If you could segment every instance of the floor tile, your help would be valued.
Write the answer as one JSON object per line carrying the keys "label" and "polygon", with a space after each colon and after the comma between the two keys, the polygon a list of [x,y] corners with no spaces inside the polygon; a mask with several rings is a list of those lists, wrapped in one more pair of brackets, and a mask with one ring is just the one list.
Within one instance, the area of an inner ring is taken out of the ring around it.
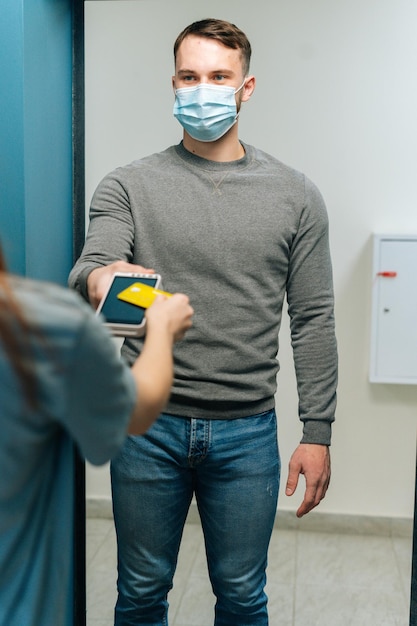
{"label": "floor tile", "polygon": [[267,580],[275,584],[279,583],[284,584],[294,583],[295,579],[297,542],[297,533],[293,531],[283,530],[273,532],[270,544],[268,557]]}
{"label": "floor tile", "polygon": [[412,558],[410,539],[394,537],[392,540],[395,554],[400,574],[402,584],[407,603],[408,604],[410,600],[411,586],[411,580]]}
{"label": "floor tile", "polygon": [[86,563],[89,564],[95,556],[99,548],[109,533],[113,532],[114,525],[112,520],[96,519],[87,519],[86,524]]}
{"label": "floor tile", "polygon": [[[411,540],[400,537],[385,537],[355,534],[351,535],[278,529],[274,531],[271,539],[266,589],[271,626],[408,626],[411,569]],[[213,626],[214,607],[215,601],[208,578],[203,535],[199,524],[186,524],[183,537],[173,589],[169,595],[169,626]],[[88,519],[87,525],[87,626],[109,626],[113,624],[113,614],[116,597],[116,539],[112,520]]]}
{"label": "floor tile", "polygon": [[296,596],[294,626],[406,626],[408,614],[402,594],[398,592],[387,593],[386,589],[365,588],[356,587],[352,588],[341,585],[303,585],[297,585]]}
{"label": "floor tile", "polygon": [[190,579],[181,599],[179,607],[175,617],[174,626],[181,624],[185,626],[212,626],[214,621],[214,607],[215,599],[207,576],[197,576],[193,575]]}
{"label": "floor tile", "polygon": [[174,577],[173,588],[168,596],[169,608],[169,615],[170,623],[172,623],[178,612],[181,600],[188,587],[192,569],[194,565],[198,550],[203,543],[203,537],[201,527],[197,524],[186,524],[183,535],[176,572]]}
{"label": "floor tile", "polygon": [[267,583],[266,590],[268,598],[268,610],[270,625],[273,626],[293,626],[294,622],[294,585],[292,584],[275,583],[274,579]]}
{"label": "floor tile", "polygon": [[328,584],[382,589],[398,592],[401,588],[400,576],[391,539],[383,537],[361,536],[299,532],[296,569],[297,582],[303,584]]}

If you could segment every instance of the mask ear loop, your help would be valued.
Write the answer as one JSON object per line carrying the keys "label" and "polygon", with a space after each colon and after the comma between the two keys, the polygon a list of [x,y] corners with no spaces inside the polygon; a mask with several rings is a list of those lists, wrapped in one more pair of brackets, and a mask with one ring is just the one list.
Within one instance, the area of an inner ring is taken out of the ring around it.
{"label": "mask ear loop", "polygon": [[[243,82],[239,88],[235,90],[234,94],[236,95],[243,87],[245,85],[246,79],[246,77]],[[235,119],[235,124],[239,116],[240,112],[241,111],[237,111]]]}
{"label": "mask ear loop", "polygon": [[242,89],[245,84],[246,80],[246,77],[240,87],[236,89],[234,93],[236,94],[237,93]]}

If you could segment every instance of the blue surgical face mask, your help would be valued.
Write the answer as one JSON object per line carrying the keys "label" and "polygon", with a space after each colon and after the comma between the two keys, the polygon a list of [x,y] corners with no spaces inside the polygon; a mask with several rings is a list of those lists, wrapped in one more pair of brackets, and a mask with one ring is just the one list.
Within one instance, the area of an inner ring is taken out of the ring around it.
{"label": "blue surgical face mask", "polygon": [[244,85],[245,80],[238,89],[224,85],[216,85],[201,83],[196,86],[180,88],[175,91],[176,96],[173,113],[176,118],[191,137],[199,141],[206,142],[215,141],[221,137],[236,123],[238,116],[235,95]]}

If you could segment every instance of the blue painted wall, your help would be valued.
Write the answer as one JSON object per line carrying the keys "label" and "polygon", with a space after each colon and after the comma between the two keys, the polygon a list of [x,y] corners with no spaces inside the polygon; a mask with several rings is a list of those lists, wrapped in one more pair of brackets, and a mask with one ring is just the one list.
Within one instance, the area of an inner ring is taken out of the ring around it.
{"label": "blue painted wall", "polygon": [[16,273],[65,284],[72,262],[72,134],[71,128],[72,88],[72,15],[71,0],[3,0],[0,24],[0,238],[10,270]]}
{"label": "blue painted wall", "polygon": [[[2,0],[0,23],[0,241],[4,251],[9,270],[16,274],[65,284],[72,264],[72,0]],[[84,624],[85,610],[83,604],[76,613],[76,592],[68,596],[65,610],[65,624]],[[72,475],[74,459],[72,454],[68,460],[68,476]],[[73,520],[69,519],[67,523],[73,525]],[[71,495],[67,493],[62,496],[67,498]]]}

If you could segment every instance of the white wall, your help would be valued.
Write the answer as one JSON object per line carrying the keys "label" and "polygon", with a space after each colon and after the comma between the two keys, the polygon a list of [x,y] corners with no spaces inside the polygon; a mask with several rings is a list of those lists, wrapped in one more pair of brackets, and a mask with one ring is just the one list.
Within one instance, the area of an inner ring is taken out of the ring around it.
{"label": "white wall", "polygon": [[[236,0],[213,0],[209,3],[192,0],[141,0],[133,1],[86,1],[87,202],[101,177],[115,167],[178,142],[182,131],[172,116],[172,45],[179,30],[196,19],[215,17],[231,20],[246,32],[253,46],[252,72],[257,76],[257,90],[240,115],[240,137],[306,173],[319,186],[327,203],[330,220],[336,299],[337,332],[340,357],[339,401],[332,448],[333,476],[330,490],[320,509],[324,512],[411,518],[413,511],[416,450],[417,386],[371,385],[368,380],[372,278],[372,233],[417,233],[415,186],[417,166],[417,39],[415,35],[417,4],[414,0],[352,0],[348,2],[333,0],[259,0],[253,3]],[[297,417],[297,398],[286,322],[281,334],[281,370],[277,401],[280,425],[280,444],[285,479],[287,462],[302,433]],[[109,495],[107,468],[87,470],[87,494],[91,496]],[[281,509],[295,510],[301,497],[299,492],[291,501],[281,494],[279,505]]]}

